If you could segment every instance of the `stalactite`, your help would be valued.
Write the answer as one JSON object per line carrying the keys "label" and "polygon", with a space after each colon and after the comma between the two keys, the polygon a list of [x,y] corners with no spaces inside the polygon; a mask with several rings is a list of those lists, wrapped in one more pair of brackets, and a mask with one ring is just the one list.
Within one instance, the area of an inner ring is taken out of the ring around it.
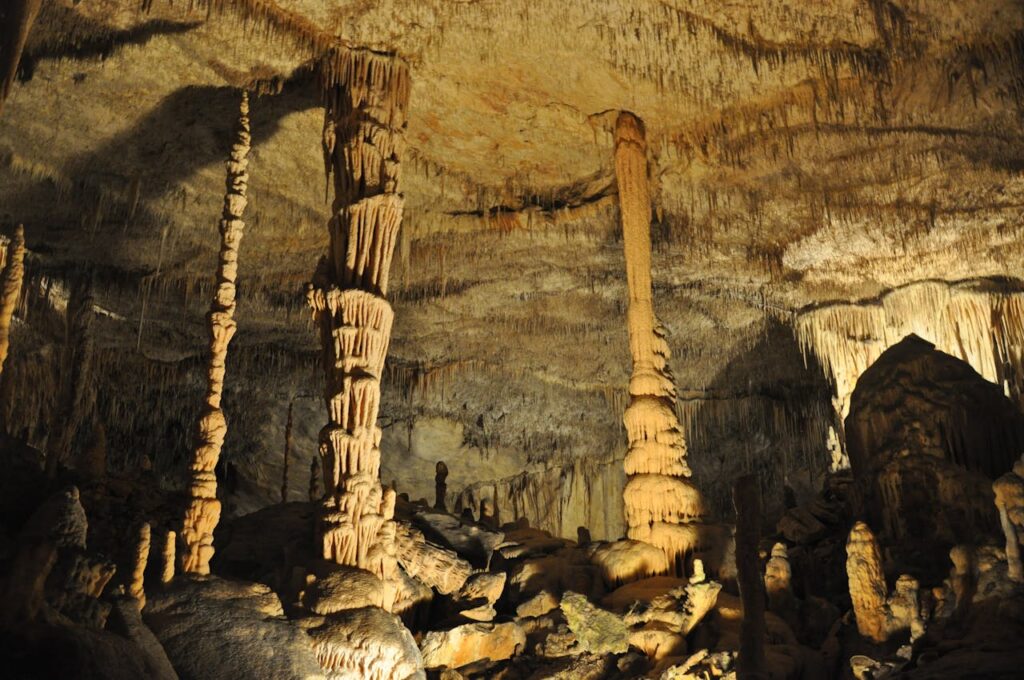
{"label": "stalactite", "polygon": [[15,81],[20,60],[30,32],[42,4],[42,0],[11,0],[0,13],[3,20],[0,30],[0,115],[3,111],[3,106]]}
{"label": "stalactite", "polygon": [[937,349],[965,361],[986,379],[1001,386],[1007,394],[1024,406],[1024,293],[1003,289],[994,282],[980,280],[960,283],[934,281],[918,282],[888,292],[878,299],[857,303],[830,305],[811,309],[799,314],[794,325],[796,336],[805,354],[814,353],[836,391],[836,409],[843,418],[848,414],[850,396],[858,378],[886,349],[912,333],[934,344]]}
{"label": "stalactite", "polygon": [[688,478],[691,473],[686,461],[686,445],[675,410],[676,390],[668,365],[670,351],[664,333],[654,313],[651,273],[650,202],[647,174],[646,144],[642,122],[631,113],[621,112],[616,122],[615,137],[615,163],[629,296],[627,322],[633,369],[629,385],[630,401],[623,418],[629,443],[624,465],[628,478],[623,495],[628,538],[651,543],[663,549],[672,563],[679,563],[701,543],[695,523],[704,515],[702,498]]}
{"label": "stalactite", "polygon": [[144,576],[147,565],[151,542],[151,528],[149,523],[143,523],[139,528],[135,550],[131,578],[127,591],[129,596],[137,600],[140,611],[145,607],[146,599],[144,588]]}
{"label": "stalactite", "polygon": [[751,680],[766,677],[765,654],[765,590],[762,578],[758,548],[761,532],[761,496],[757,476],[746,475],[736,480],[733,493],[736,516],[735,550],[736,554],[737,577],[743,609],[743,616],[740,633],[740,646],[737,664],[737,677],[741,680]]}
{"label": "stalactite", "polygon": [[23,226],[19,224],[7,249],[6,258],[7,262],[0,280],[0,376],[9,353],[11,321],[21,293],[24,270],[25,242]]}
{"label": "stalactite", "polygon": [[379,480],[381,431],[377,424],[381,383],[394,314],[387,300],[388,278],[402,218],[404,200],[400,190],[400,166],[405,144],[406,112],[409,94],[409,69],[402,59],[361,50],[341,50],[332,53],[320,63],[327,107],[323,138],[326,173],[334,179],[333,215],[328,226],[330,244],[306,293],[320,332],[327,386],[325,392],[329,422],[319,433],[325,492],[319,522],[322,555],[326,559],[371,571],[384,581],[383,608],[391,610],[397,590],[397,563],[395,557],[394,489],[383,489]]}
{"label": "stalactite", "polygon": [[191,463],[190,501],[186,510],[181,535],[184,551],[181,556],[183,572],[209,574],[209,562],[213,554],[213,533],[220,517],[220,503],[217,499],[215,470],[228,427],[221,406],[228,345],[235,332],[236,285],[239,247],[245,226],[242,217],[247,202],[246,195],[248,183],[248,158],[250,142],[248,93],[243,93],[233,142],[227,166],[226,192],[220,225],[221,236],[217,276],[217,287],[208,316],[210,334],[206,392],[203,410],[198,422],[196,444]]}

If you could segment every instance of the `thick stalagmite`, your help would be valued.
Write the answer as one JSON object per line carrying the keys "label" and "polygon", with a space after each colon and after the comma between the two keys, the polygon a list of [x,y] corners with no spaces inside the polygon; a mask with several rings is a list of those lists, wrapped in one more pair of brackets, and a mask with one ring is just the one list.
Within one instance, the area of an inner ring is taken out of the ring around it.
{"label": "thick stalagmite", "polygon": [[391,335],[393,311],[386,299],[389,271],[403,212],[403,200],[399,185],[409,90],[408,67],[400,58],[363,51],[346,51],[325,62],[323,70],[327,108],[322,139],[327,173],[333,174],[335,196],[329,226],[329,251],[321,260],[306,294],[320,332],[326,378],[325,397],[330,421],[319,433],[325,492],[318,526],[323,558],[369,571],[385,581],[380,605],[390,610],[396,596],[398,575],[395,554],[394,490],[382,488],[379,478],[381,429],[377,425],[383,368]]}
{"label": "thick stalagmite", "polygon": [[23,226],[19,225],[16,230],[8,248],[7,259],[7,264],[0,279],[0,375],[2,373],[9,351],[11,321],[21,292],[24,270],[25,243]]}
{"label": "thick stalagmite", "polygon": [[887,635],[885,620],[885,608],[887,589],[882,566],[880,549],[873,533],[864,522],[857,522],[850,532],[847,544],[847,571],[850,596],[858,630],[861,635],[875,642],[885,642]]}
{"label": "thick stalagmite", "polygon": [[195,448],[191,465],[190,500],[186,512],[181,534],[184,550],[181,556],[183,572],[209,574],[209,563],[213,553],[213,532],[220,518],[221,505],[217,498],[215,470],[228,427],[221,406],[228,345],[235,332],[236,285],[239,247],[245,225],[241,218],[247,203],[248,161],[250,142],[248,94],[243,92],[234,140],[227,165],[226,191],[220,227],[221,240],[215,292],[208,315],[210,334],[206,398],[199,421]]}
{"label": "thick stalagmite", "polygon": [[617,118],[615,133],[615,162],[629,295],[627,320],[633,368],[629,386],[630,402],[623,416],[630,447],[623,463],[628,478],[624,491],[624,508],[629,538],[654,544],[666,552],[670,561],[679,564],[700,542],[700,528],[695,524],[704,514],[701,495],[688,478],[691,473],[686,460],[686,444],[675,410],[676,391],[668,365],[670,353],[665,334],[654,313],[651,272],[650,199],[648,184],[645,134],[642,122],[630,112],[621,112]]}

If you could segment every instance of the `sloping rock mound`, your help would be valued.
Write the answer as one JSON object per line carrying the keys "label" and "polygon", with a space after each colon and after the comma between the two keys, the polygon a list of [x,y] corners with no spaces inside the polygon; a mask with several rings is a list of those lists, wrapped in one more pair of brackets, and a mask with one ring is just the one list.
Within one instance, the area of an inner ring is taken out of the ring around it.
{"label": "sloping rock mound", "polygon": [[182,680],[237,678],[291,678],[306,680],[327,677],[317,662],[312,641],[307,634],[284,618],[280,600],[266,586],[208,577],[202,579],[178,578],[166,589],[153,591],[148,598],[144,619],[161,643]]}

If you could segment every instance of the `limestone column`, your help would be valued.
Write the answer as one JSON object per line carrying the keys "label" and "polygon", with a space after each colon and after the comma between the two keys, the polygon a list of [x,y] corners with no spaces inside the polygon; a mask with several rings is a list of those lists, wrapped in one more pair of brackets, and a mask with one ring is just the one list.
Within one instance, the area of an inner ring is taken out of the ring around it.
{"label": "limestone column", "polygon": [[234,319],[239,246],[244,232],[242,217],[247,203],[248,157],[251,140],[250,136],[248,94],[243,92],[234,140],[227,163],[226,191],[220,226],[221,239],[216,280],[217,286],[207,317],[210,331],[207,388],[203,410],[198,422],[195,448],[191,464],[190,498],[180,535],[184,549],[181,556],[183,572],[208,574],[213,551],[213,533],[220,517],[221,505],[217,499],[215,470],[227,431],[227,424],[221,406],[228,346],[237,328]]}
{"label": "limestone column", "polygon": [[381,606],[390,610],[396,593],[397,563],[395,559],[394,490],[383,488],[379,480],[381,430],[377,425],[380,397],[380,383],[391,334],[393,311],[386,299],[389,272],[403,212],[403,197],[400,192],[400,161],[403,153],[409,88],[408,66],[400,58],[363,51],[345,51],[324,66],[326,109],[323,141],[326,170],[334,179],[334,198],[329,225],[329,250],[320,262],[306,294],[320,333],[326,379],[325,397],[329,419],[319,436],[324,488],[319,526],[320,548],[325,559],[371,571],[385,582]]}
{"label": "limestone column", "polygon": [[700,545],[699,520],[704,514],[701,496],[689,479],[691,472],[686,460],[687,449],[675,409],[676,392],[668,364],[670,353],[664,332],[654,313],[651,272],[650,199],[648,184],[645,134],[642,122],[633,113],[621,112],[615,123],[615,164],[628,286],[627,322],[633,367],[629,386],[630,402],[623,415],[629,446],[624,463],[627,481],[624,491],[624,507],[628,537],[655,545],[663,550],[679,570],[687,554]]}

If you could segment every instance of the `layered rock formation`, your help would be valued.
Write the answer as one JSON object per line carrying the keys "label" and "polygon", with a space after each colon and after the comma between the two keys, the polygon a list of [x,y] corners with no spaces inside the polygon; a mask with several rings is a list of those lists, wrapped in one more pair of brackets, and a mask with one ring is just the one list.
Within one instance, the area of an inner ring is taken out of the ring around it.
{"label": "layered rock formation", "polygon": [[217,483],[215,472],[227,431],[227,422],[221,406],[228,346],[237,329],[234,317],[236,305],[239,248],[245,225],[241,219],[247,203],[248,166],[250,142],[248,94],[243,92],[232,146],[227,166],[226,190],[220,226],[220,246],[215,292],[207,318],[209,325],[209,357],[204,405],[197,426],[196,443],[190,466],[190,498],[180,535],[185,548],[180,556],[183,572],[209,574],[209,563],[213,553],[213,532],[220,518],[221,504],[217,497]]}
{"label": "layered rock formation", "polygon": [[322,65],[327,105],[322,139],[327,176],[335,178],[328,254],[321,261],[306,295],[319,330],[327,383],[325,391],[329,421],[319,434],[325,493],[319,531],[324,558],[372,572],[385,582],[380,605],[390,610],[396,596],[395,491],[380,486],[380,431],[377,421],[380,405],[380,386],[394,315],[386,299],[391,263],[401,223],[403,202],[399,184],[409,90],[408,66],[400,59],[364,51],[343,51]]}

